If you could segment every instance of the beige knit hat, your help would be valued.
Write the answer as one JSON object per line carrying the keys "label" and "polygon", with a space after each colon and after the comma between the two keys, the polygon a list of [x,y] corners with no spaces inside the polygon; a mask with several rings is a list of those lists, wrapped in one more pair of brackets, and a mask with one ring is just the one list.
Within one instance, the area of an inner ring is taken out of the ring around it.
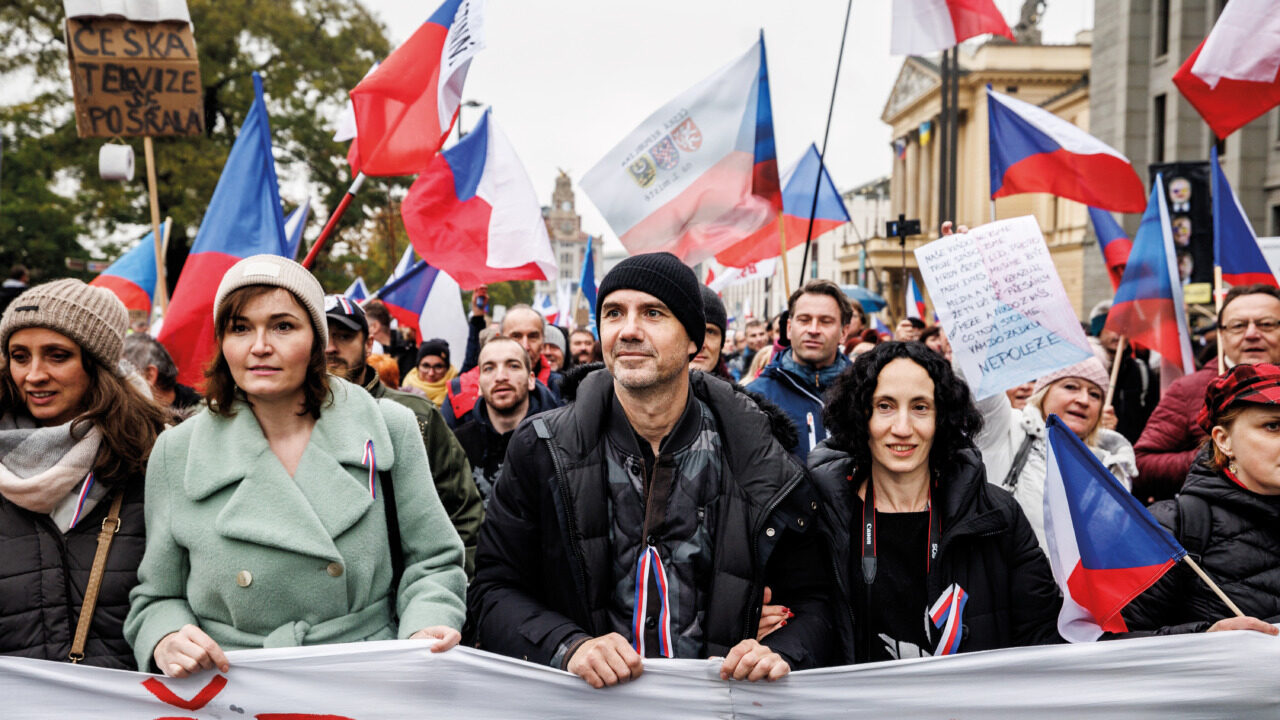
{"label": "beige knit hat", "polygon": [[1034,385],[1033,395],[1039,392],[1057,380],[1072,377],[1084,379],[1098,386],[1105,395],[1109,386],[1109,376],[1105,367],[1096,356],[1092,356],[1071,366],[1055,371],[1038,379]]}
{"label": "beige knit hat", "polygon": [[275,286],[291,292],[309,314],[322,348],[328,345],[327,321],[324,312],[324,291],[318,280],[307,270],[297,263],[281,256],[261,254],[241,259],[225,273],[216,292],[213,309],[215,323],[224,299],[233,291],[246,286],[261,285]]}
{"label": "beige knit hat", "polygon": [[42,284],[28,289],[11,302],[0,320],[0,352],[8,360],[8,342],[13,333],[26,328],[45,328],[61,333],[76,342],[81,348],[113,373],[119,374],[119,364],[122,357],[123,343],[129,323],[128,312],[123,303],[111,292],[103,288],[90,286],[78,279],[66,278]]}

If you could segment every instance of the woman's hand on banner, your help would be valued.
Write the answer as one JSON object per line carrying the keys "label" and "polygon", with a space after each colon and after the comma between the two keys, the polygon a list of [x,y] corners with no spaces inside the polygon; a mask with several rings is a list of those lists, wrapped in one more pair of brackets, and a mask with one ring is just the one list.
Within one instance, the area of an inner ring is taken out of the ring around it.
{"label": "woman's hand on banner", "polygon": [[412,634],[409,639],[413,640],[424,639],[437,639],[436,643],[431,646],[431,652],[438,653],[446,651],[457,645],[461,639],[461,635],[459,631],[453,628],[441,625],[442,626],[433,626],[421,629]]}
{"label": "woman's hand on banner", "polygon": [[1250,630],[1274,636],[1280,633],[1274,625],[1253,617],[1233,617],[1220,620],[1213,624],[1206,632],[1240,630]]}
{"label": "woman's hand on banner", "polygon": [[586,640],[575,650],[566,667],[567,671],[579,676],[594,688],[601,688],[618,684],[639,677],[643,671],[642,658],[625,638],[617,632]]}
{"label": "woman's hand on banner", "polygon": [[169,634],[162,638],[153,651],[153,657],[157,667],[166,675],[177,678],[184,678],[203,669],[216,669],[226,673],[229,669],[229,663],[223,650],[209,635],[195,625],[187,624],[177,631]]}

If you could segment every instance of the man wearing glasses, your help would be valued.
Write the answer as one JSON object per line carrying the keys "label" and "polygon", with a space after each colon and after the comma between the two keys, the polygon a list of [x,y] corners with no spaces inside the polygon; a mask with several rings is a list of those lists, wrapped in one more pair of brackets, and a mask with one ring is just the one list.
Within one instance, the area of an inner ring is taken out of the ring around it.
{"label": "man wearing glasses", "polygon": [[[1133,493],[1145,503],[1173,497],[1179,490],[1206,436],[1196,421],[1205,403],[1205,391],[1210,381],[1217,376],[1216,362],[1212,360],[1198,371],[1174,381],[1165,391],[1135,446],[1139,476],[1134,482]],[[1218,317],[1219,336],[1227,369],[1239,364],[1280,363],[1280,290],[1269,285],[1255,284],[1232,288],[1226,295]]]}

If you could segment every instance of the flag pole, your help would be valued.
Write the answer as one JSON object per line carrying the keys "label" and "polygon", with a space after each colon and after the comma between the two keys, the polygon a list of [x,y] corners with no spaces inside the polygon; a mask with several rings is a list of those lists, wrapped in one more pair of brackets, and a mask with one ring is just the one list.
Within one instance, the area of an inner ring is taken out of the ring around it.
{"label": "flag pole", "polygon": [[304,268],[311,269],[320,250],[334,230],[338,221],[345,212],[355,194],[359,191],[366,177],[363,172],[359,172],[355,178],[340,202],[328,220],[317,239],[312,245],[302,263]]}
{"label": "flag pole", "polygon": [[150,216],[155,250],[157,278],[154,303],[163,315],[167,305],[167,285],[164,248],[166,243],[162,238],[160,227],[157,180],[155,165],[153,144],[151,136],[144,136],[144,150],[147,173]]}
{"label": "flag pole", "polygon": [[1185,555],[1182,559],[1206,584],[1225,605],[1234,613],[1236,617],[1247,617],[1237,606],[1189,555]]}
{"label": "flag pole", "polygon": [[[1214,270],[1214,289],[1213,287],[1216,314],[1220,319],[1223,303],[1223,277],[1221,265],[1215,265]],[[1224,330],[1220,325],[1217,330],[1217,370],[1219,375],[1225,374],[1224,341]]]}
{"label": "flag pole", "polygon": [[800,279],[803,282],[812,241],[812,235],[819,191],[821,187],[821,182],[825,169],[824,163],[839,77],[852,7],[852,0],[848,0],[846,13],[831,96],[830,99],[822,148],[819,157],[819,164],[816,176],[811,206]]}
{"label": "flag pole", "polygon": [[[788,250],[785,235],[785,226],[783,214],[779,212],[778,217],[778,222],[780,241],[780,246],[786,296],[789,298],[792,292],[789,277]],[[799,280],[803,285],[803,263],[802,265],[802,276]]]}
{"label": "flag pole", "polygon": [[1103,405],[1104,409],[1111,406],[1115,391],[1119,372],[1126,343],[1127,337],[1121,334],[1118,342],[1110,374],[1110,383],[1107,390],[1105,401]]}

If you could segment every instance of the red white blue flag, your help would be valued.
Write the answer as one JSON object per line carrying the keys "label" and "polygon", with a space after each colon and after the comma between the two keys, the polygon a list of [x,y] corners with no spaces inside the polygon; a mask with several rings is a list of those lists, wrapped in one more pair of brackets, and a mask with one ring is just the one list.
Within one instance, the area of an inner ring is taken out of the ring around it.
{"label": "red white blue flag", "polygon": [[1037,106],[994,91],[988,88],[990,187],[992,199],[1024,193],[1048,193],[1107,210],[1130,213],[1141,212],[1146,204],[1142,181],[1127,158],[1117,151],[1071,123]]}
{"label": "red white blue flag", "polygon": [[908,275],[908,282],[905,301],[907,317],[912,318],[924,319],[926,316],[926,307],[924,299],[920,290],[915,281],[914,276]]}
{"label": "red white blue flag", "polygon": [[1260,283],[1278,287],[1277,280],[1258,244],[1255,233],[1219,164],[1216,145],[1211,151],[1212,161],[1212,204],[1215,265],[1221,268],[1222,278],[1225,283],[1236,286]]}
{"label": "red white blue flag", "polygon": [[154,238],[154,233],[147,233],[138,244],[121,256],[88,284],[108,289],[120,299],[127,309],[150,313],[157,281],[157,269]]}
{"label": "red white blue flag", "polygon": [[354,302],[361,302],[368,298],[369,293],[363,277],[357,277],[343,293],[345,297]]}
{"label": "red white blue flag", "polygon": [[1194,371],[1181,282],[1178,273],[1169,217],[1164,195],[1162,178],[1158,175],[1131,250],[1123,276],[1107,318],[1106,329],[1127,337],[1131,343],[1159,352],[1166,366],[1177,367],[1183,375]]}
{"label": "red white blue flag", "polygon": [[1274,0],[1233,0],[1225,6],[1208,36],[1174,74],[1173,82],[1219,137],[1224,138],[1280,103],[1280,16]]}
{"label": "red white blue flag", "polygon": [[1132,248],[1132,241],[1109,211],[1089,206],[1088,211],[1114,290],[1118,289]]}
{"label": "red white blue flag", "polygon": [[1115,478],[1085,444],[1053,414],[1047,422],[1047,467],[1044,496],[1045,533],[1054,577],[1065,598],[1058,622],[1059,634],[1070,642],[1093,642],[1104,632],[1128,631],[1120,611],[1188,553]]}
{"label": "red white blue flag", "polygon": [[896,55],[925,55],[950,48],[972,37],[985,34],[1001,35],[1013,42],[1014,36],[993,0],[894,0],[891,32],[890,53]]}
{"label": "red white blue flag", "polygon": [[490,111],[486,111],[472,131],[461,141],[436,156],[414,182],[402,204],[402,219],[415,251],[434,267],[446,271],[463,289],[474,289],[486,283],[513,280],[554,280],[558,269],[536,191],[513,146],[493,121]]}
{"label": "red white blue flag", "polygon": [[424,169],[445,141],[455,120],[470,62],[484,46],[482,0],[447,0],[405,42],[350,91],[357,131],[348,158],[354,171],[373,176],[413,175]]}
{"label": "red white blue flag", "polygon": [[630,254],[670,251],[691,265],[710,258],[772,224],[783,206],[775,152],[764,35],[744,55],[664,105],[646,119],[582,177],[581,186],[605,218]]}
{"label": "red white blue flag", "polygon": [[271,132],[260,76],[253,73],[254,100],[236,138],[199,227],[198,233],[174,290],[158,340],[166,346],[179,370],[177,382],[192,386],[203,385],[203,369],[214,353],[213,303],[217,288],[224,274],[239,260],[258,254],[286,255],[285,226],[272,151]]}
{"label": "red white blue flag", "polygon": [[394,277],[376,294],[399,325],[417,330],[419,341],[435,338],[447,340],[452,358],[464,358],[469,328],[461,301],[461,291],[457,282],[446,273],[423,260],[418,262],[402,274]]}

